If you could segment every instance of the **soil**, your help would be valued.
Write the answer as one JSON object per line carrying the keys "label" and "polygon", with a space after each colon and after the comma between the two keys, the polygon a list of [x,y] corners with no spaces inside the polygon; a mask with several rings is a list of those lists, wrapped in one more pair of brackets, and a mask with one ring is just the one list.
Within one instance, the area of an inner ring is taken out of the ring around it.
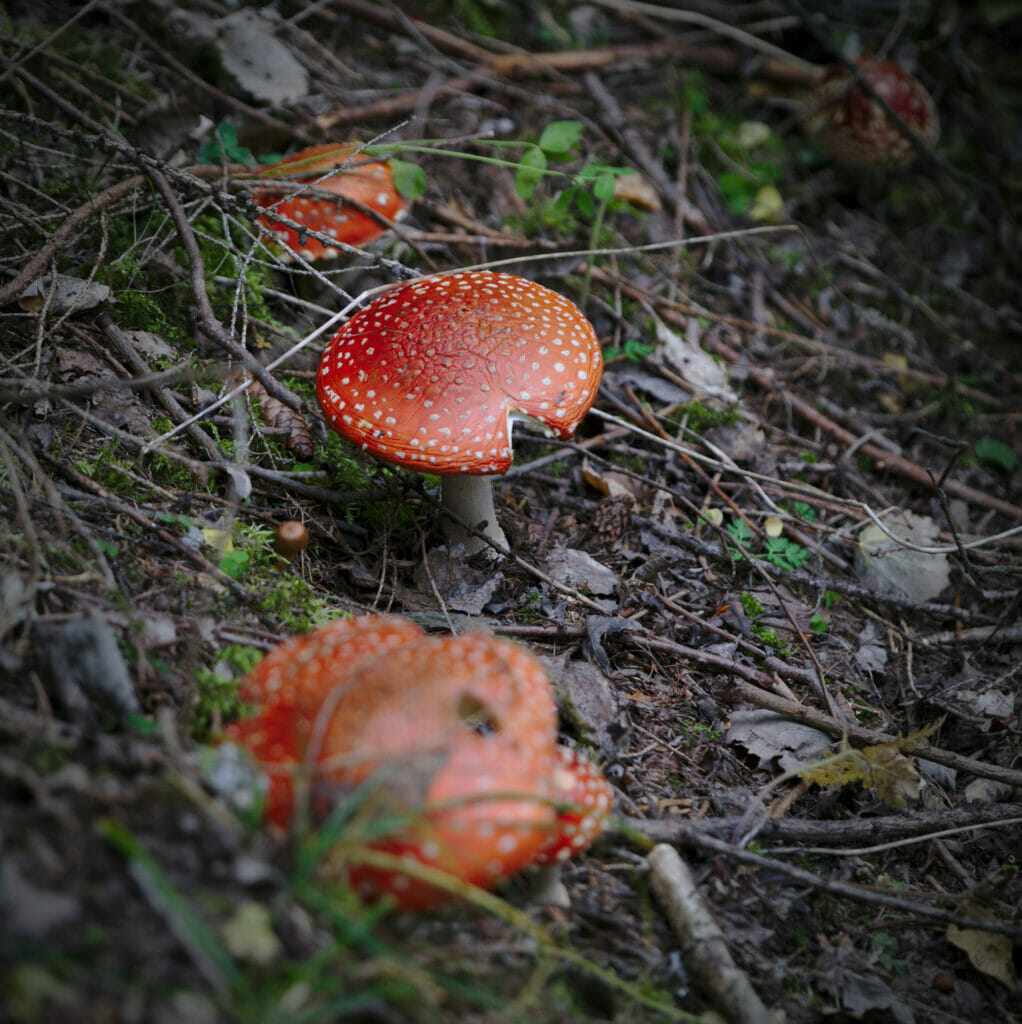
{"label": "soil", "polygon": [[[7,4],[0,28],[0,496],[0,1021],[752,1021],[1020,1021],[1022,579],[1021,17],[1007,5],[840,4],[811,17],[796,4],[646,6],[623,3],[312,4],[302,0],[269,10],[214,4]],[[597,844],[562,868],[567,905],[538,902],[534,870],[501,886],[499,903],[472,895],[421,915],[365,904],[323,862],[327,849],[357,849],[364,818],[350,802],[325,823],[280,835],[260,821],[256,776],[219,743],[226,724],[245,713],[236,686],[265,650],[338,614],[407,614],[432,633],[483,629],[517,641],[545,660],[558,699],[562,740],[584,748],[614,786],[615,815]],[[517,423],[514,468],[493,486],[507,551],[470,558],[444,542],[435,481],[362,457],[325,426],[313,388],[327,320],[373,290],[423,273],[484,266],[533,278],[574,300],[602,341],[606,368],[593,409],[567,442]],[[405,216],[365,249],[313,264],[285,261],[252,203],[253,167],[315,143],[377,141],[417,192]],[[936,101],[941,141],[898,169],[845,168],[803,126],[812,80],[846,48],[883,52],[909,67]],[[311,540],[290,562],[273,552],[277,526],[300,520]],[[255,367],[260,384],[218,404]]]}

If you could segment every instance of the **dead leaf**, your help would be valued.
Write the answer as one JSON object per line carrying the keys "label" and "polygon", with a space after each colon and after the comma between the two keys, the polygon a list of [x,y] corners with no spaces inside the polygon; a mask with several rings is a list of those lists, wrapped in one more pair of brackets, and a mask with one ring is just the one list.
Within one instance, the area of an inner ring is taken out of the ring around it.
{"label": "dead leaf", "polygon": [[[950,577],[949,563],[946,555],[925,553],[901,546],[874,523],[868,523],[860,533],[855,556],[856,569],[861,579],[880,592],[906,596],[917,601],[928,601],[937,597],[948,584]],[[930,517],[917,515],[907,510],[895,509],[885,517],[885,524],[893,535],[924,547],[935,546],[938,536],[938,526]]]}
{"label": "dead leaf", "polygon": [[619,710],[616,693],[609,680],[597,666],[587,661],[573,660],[566,656],[557,659],[541,658],[548,669],[560,705],[568,722],[585,738],[591,738],[602,751],[613,753],[615,746],[611,733],[618,719]]}
{"label": "dead leaf", "polygon": [[757,709],[739,709],[732,713],[727,738],[728,743],[738,743],[759,760],[761,765],[768,766],[776,761],[783,771],[795,769],[816,757],[831,743],[831,737],[819,730],[792,720],[769,710]]}
{"label": "dead leaf", "polygon": [[85,311],[108,301],[112,294],[110,288],[94,281],[89,281],[58,273],[55,285],[52,278],[48,275],[35,279],[20,295],[18,301],[22,309],[28,312],[37,312],[46,307],[50,315],[62,315],[70,311]]}
{"label": "dead leaf", "polygon": [[626,201],[643,210],[650,212],[658,212],[661,208],[661,203],[659,195],[654,187],[646,177],[636,173],[615,176],[613,198]]}
{"label": "dead leaf", "polygon": [[173,357],[176,353],[163,337],[155,332],[138,330],[124,332],[136,350],[142,355],[153,359]]}
{"label": "dead leaf", "polygon": [[888,652],[885,646],[878,641],[882,638],[879,626],[870,620],[860,634],[860,645],[855,654],[855,660],[858,666],[865,672],[881,672],[885,668],[888,658]]}
{"label": "dead leaf", "polygon": [[264,904],[247,901],[238,906],[232,917],[221,926],[220,932],[226,949],[234,957],[260,965],[270,964],[282,951],[282,944],[273,929],[269,910]]}
{"label": "dead leaf", "polygon": [[464,549],[462,544],[453,549],[441,547],[428,551],[424,564],[417,570],[415,578],[419,593],[405,592],[404,599],[416,601],[416,606],[426,609],[437,609],[437,595],[448,610],[473,615],[479,615],[492,598],[504,579],[503,573],[473,568],[464,561]]}
{"label": "dead leaf", "polygon": [[[949,942],[957,948],[965,952],[973,966],[978,970],[1010,987],[1015,983],[1015,971],[1012,952],[1013,944],[1010,936],[997,934],[978,929],[963,928],[951,923],[947,929],[946,936]],[[963,912],[979,920],[995,920],[994,915],[973,901],[965,901],[962,905]]]}
{"label": "dead leaf", "polygon": [[607,497],[624,497],[634,504],[636,499],[635,488],[637,483],[629,477],[611,470],[596,469],[587,457],[583,462],[581,471],[586,483],[599,493]]}
{"label": "dead leaf", "polygon": [[275,22],[261,12],[244,8],[221,19],[216,43],[224,69],[233,77],[240,87],[256,100],[273,104],[282,104],[300,99],[308,94],[308,76],[303,66],[293,55],[290,49],[275,37]]}
{"label": "dead leaf", "polygon": [[750,217],[755,220],[768,223],[778,223],[782,220],[784,213],[784,201],[780,192],[774,185],[765,185],[758,190],[748,212]]}
{"label": "dead leaf", "polygon": [[614,593],[618,585],[618,576],[614,571],[603,565],[583,551],[557,546],[548,556],[547,571],[553,580],[571,587],[584,590],[592,594],[605,595]]}
{"label": "dead leaf", "polygon": [[699,346],[699,329],[695,318],[691,318],[685,339],[661,321],[657,322],[657,337],[661,347],[659,354],[676,369],[683,379],[699,393],[710,395],[727,402],[735,402],[736,396],[728,381],[727,369]]}

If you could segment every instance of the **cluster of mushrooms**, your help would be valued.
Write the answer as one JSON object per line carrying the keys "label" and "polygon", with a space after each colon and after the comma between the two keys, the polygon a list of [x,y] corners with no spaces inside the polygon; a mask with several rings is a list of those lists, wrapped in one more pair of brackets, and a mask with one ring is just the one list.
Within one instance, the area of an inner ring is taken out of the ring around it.
{"label": "cluster of mushrooms", "polygon": [[[248,749],[267,775],[266,816],[276,825],[287,829],[299,813],[320,822],[347,797],[390,824],[365,845],[409,863],[435,869],[456,882],[488,888],[529,866],[555,864],[587,848],[602,828],[611,808],[611,789],[601,774],[587,759],[557,741],[557,711],[550,680],[541,663],[521,646],[482,632],[431,637],[406,617],[368,615],[335,621],[286,642],[269,653],[241,685],[240,695],[256,707],[256,713],[227,727],[227,738]],[[370,866],[340,846],[329,866],[368,901],[387,894],[405,909],[423,909],[445,900],[452,890],[424,881],[413,872]]]}
{"label": "cluster of mushrooms", "polygon": [[[540,662],[520,646],[481,632],[435,638],[404,617],[370,615],[335,621],[273,649],[243,682],[239,692],[255,712],[227,728],[227,737],[248,750],[267,776],[266,815],[284,829],[300,819],[320,821],[355,794],[388,823],[362,847],[391,855],[383,867],[340,845],[328,865],[369,901],[387,895],[403,908],[426,908],[443,901],[461,884],[488,888],[527,867],[554,864],[586,849],[603,828],[611,810],[611,788],[593,763],[557,741],[557,711],[550,679]],[[407,469],[440,475],[447,539],[471,554],[507,546],[495,514],[487,477],[509,470],[513,420],[528,419],[561,438],[570,437],[594,401],[602,372],[601,346],[589,321],[567,298],[528,279],[490,272],[457,272],[426,277],[390,290],[348,320],[326,346],[317,375],[317,395],[329,425],[366,453]],[[353,146],[309,148],[260,172],[287,185],[256,192],[268,226],[289,258],[320,259],[372,241],[406,210],[386,161],[361,158]],[[919,143],[933,146],[940,131],[933,102],[919,83],[891,61],[863,57],[852,76],[844,65],[826,70],[813,94],[810,121],[835,159],[854,166],[900,167],[912,161]],[[278,551],[289,559],[308,540],[298,523],[299,537],[278,538]],[[433,871],[453,882],[440,886]]]}
{"label": "cluster of mushrooms", "polygon": [[[527,867],[553,865],[586,849],[603,828],[611,809],[611,789],[598,769],[575,750],[557,742],[557,711],[551,682],[542,664],[522,647],[482,632],[436,638],[398,616],[370,615],[337,621],[288,641],[269,653],[239,687],[255,713],[229,726],[225,736],[249,751],[267,777],[266,815],[278,828],[290,828],[298,818],[320,822],[347,799],[356,798],[388,825],[360,847],[395,857],[399,867],[379,867],[340,843],[327,865],[368,901],[387,896],[405,909],[429,908],[451,896],[452,885],[430,884],[421,868],[438,871],[453,883],[489,888]],[[507,544],[496,518],[488,478],[510,468],[512,422],[525,417],[560,437],[570,437],[594,401],[602,370],[601,348],[591,324],[569,299],[528,279],[487,272],[460,272],[427,277],[388,291],[348,320],[326,346],[317,377],[317,394],[329,425],[366,453],[408,469],[440,475],[446,537],[470,554]],[[329,242],[362,246],[403,210],[385,162],[353,163],[349,147],[317,147],[264,170],[266,176],[306,180],[296,196],[256,193],[282,246],[308,260],[337,254]],[[291,558],[289,538],[278,539],[278,551]]]}

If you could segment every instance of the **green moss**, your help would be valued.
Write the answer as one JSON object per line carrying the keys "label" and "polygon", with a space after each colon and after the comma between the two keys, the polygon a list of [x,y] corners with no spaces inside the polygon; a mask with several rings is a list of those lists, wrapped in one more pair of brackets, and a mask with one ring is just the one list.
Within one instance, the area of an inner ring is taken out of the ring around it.
{"label": "green moss", "polygon": [[733,425],[739,422],[740,414],[738,403],[734,403],[724,408],[708,406],[696,399],[694,399],[677,405],[667,417],[668,421],[677,425],[684,424],[687,430],[694,435],[701,435],[712,429],[723,426]]}

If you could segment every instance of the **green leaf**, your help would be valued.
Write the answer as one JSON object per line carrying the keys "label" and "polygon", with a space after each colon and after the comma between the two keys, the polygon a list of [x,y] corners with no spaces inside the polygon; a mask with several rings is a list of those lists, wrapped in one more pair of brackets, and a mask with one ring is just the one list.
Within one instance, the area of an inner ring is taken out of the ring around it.
{"label": "green leaf", "polygon": [[576,203],[581,214],[585,217],[589,218],[593,216],[595,212],[595,201],[592,194],[588,190],[582,189],[578,189],[576,193]]}
{"label": "green leaf", "polygon": [[254,163],[254,157],[247,148],[239,145],[235,127],[231,122],[223,121],[214,129],[213,136],[200,148],[197,161],[201,164],[218,164],[225,160],[232,163]]}
{"label": "green leaf", "polygon": [[517,194],[523,199],[530,199],[542,179],[547,166],[547,159],[543,150],[536,146],[532,146],[523,153],[519,161],[519,166],[515,179],[515,186]]}
{"label": "green leaf", "polygon": [[544,153],[554,158],[558,158],[567,155],[581,140],[583,129],[581,122],[574,120],[562,120],[552,122],[546,126],[540,137],[538,144]]}
{"label": "green leaf", "polygon": [[614,194],[616,176],[612,171],[608,170],[601,173],[596,180],[593,187],[593,193],[596,198],[602,202],[606,202],[612,198]]}
{"label": "green leaf", "polygon": [[427,190],[427,178],[424,170],[420,165],[392,157],[390,164],[392,170],[394,187],[399,194],[406,199],[413,200],[420,198]]}
{"label": "green leaf", "polygon": [[975,454],[978,459],[985,464],[1002,470],[1008,473],[1013,473],[1017,465],[1017,460],[1013,452],[1006,444],[990,437],[984,437],[977,441],[975,448]]}
{"label": "green leaf", "polygon": [[248,553],[242,550],[235,549],[227,553],[220,559],[218,567],[227,575],[234,579],[239,579],[248,565],[250,560]]}
{"label": "green leaf", "polygon": [[809,558],[810,552],[802,546],[783,537],[769,539],[764,546],[764,558],[772,564],[781,569],[789,571],[795,569],[801,568]]}
{"label": "green leaf", "polygon": [[810,619],[809,623],[812,630],[818,633],[823,633],[828,631],[829,627],[827,620],[822,614],[817,612]]}
{"label": "green leaf", "polygon": [[752,532],[750,526],[743,520],[739,519],[728,523],[725,527],[726,532],[743,546],[747,546],[752,540]]}

